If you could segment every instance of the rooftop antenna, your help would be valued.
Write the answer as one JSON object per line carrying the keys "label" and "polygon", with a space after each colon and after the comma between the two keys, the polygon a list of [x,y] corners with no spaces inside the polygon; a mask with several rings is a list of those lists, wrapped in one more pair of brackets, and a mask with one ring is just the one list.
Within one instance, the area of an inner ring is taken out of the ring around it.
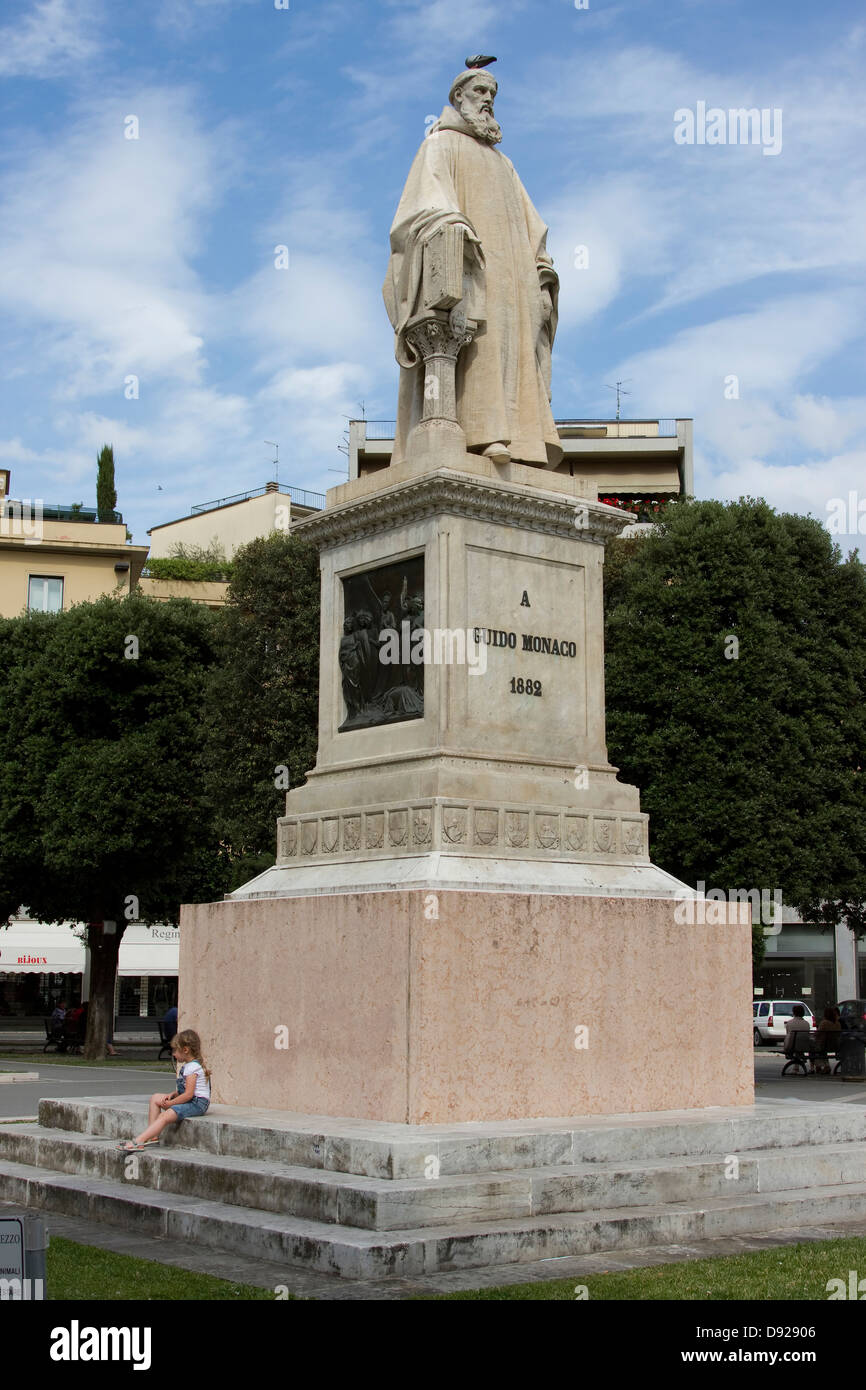
{"label": "rooftop antenna", "polygon": [[616,390],[616,420],[620,421],[620,406],[621,396],[633,394],[624,389],[624,381],[632,380],[629,378],[618,380],[615,386],[606,383],[608,389]]}
{"label": "rooftop antenna", "polygon": [[262,441],[275,449],[274,470],[275,468],[275,480],[278,486],[279,484],[279,444],[272,441]]}

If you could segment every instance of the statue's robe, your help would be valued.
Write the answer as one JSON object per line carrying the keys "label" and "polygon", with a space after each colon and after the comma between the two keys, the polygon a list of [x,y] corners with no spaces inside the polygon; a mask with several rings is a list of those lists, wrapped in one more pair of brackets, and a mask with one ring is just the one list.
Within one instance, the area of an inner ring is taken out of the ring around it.
{"label": "statue's robe", "polygon": [[[507,444],[514,459],[545,467],[556,467],[563,455],[550,407],[550,354],[555,329],[558,280],[546,248],[547,231],[509,159],[471,133],[454,109],[448,106],[414,159],[391,230],[391,257],[383,292],[395,335],[395,355],[401,367],[397,426],[392,462],[398,464],[405,456],[409,431],[422,417],[424,368],[406,337],[406,322],[423,309],[423,248],[433,233],[448,223],[467,224],[464,310],[479,323],[472,343],[459,351],[456,374],[457,415],[471,451],[481,451],[497,441]],[[553,312],[548,317],[541,287],[550,290]]]}

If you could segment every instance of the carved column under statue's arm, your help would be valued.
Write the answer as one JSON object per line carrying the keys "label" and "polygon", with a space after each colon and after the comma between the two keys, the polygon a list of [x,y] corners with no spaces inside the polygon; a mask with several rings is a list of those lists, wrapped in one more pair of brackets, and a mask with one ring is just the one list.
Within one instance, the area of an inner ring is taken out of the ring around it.
{"label": "carved column under statue's arm", "polygon": [[483,287],[483,255],[478,238],[468,224],[448,220],[441,222],[423,244],[422,309],[405,324],[405,339],[417,358],[424,363],[424,394],[421,426],[430,421],[447,421],[457,425],[456,383],[456,361],[460,349],[470,343],[478,325],[478,318],[474,315]]}

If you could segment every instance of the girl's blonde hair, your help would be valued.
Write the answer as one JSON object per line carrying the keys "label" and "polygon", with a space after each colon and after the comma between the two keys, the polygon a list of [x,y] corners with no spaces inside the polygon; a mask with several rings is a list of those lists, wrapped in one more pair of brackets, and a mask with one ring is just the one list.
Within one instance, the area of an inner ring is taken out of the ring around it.
{"label": "girl's blonde hair", "polygon": [[201,1063],[207,1079],[210,1084],[211,1074],[203,1059],[201,1042],[198,1034],[192,1030],[184,1030],[173,1037],[171,1044],[172,1049],[188,1049],[193,1059]]}

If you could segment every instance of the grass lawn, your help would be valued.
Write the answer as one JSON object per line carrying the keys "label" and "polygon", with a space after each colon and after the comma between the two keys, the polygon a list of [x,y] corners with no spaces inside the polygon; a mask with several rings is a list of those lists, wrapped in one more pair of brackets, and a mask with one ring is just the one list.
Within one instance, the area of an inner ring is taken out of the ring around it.
{"label": "grass lawn", "polygon": [[[742,1255],[645,1267],[629,1271],[438,1295],[418,1296],[412,1301],[494,1300],[575,1301],[577,1289],[586,1288],[589,1301],[761,1301],[787,1299],[827,1302],[829,1279],[843,1279],[847,1290],[849,1269],[866,1278],[866,1238],[855,1237],[821,1242],[809,1242]],[[275,1301],[274,1291],[191,1272],[52,1236],[47,1256],[48,1295],[51,1300],[248,1301]]]}
{"label": "grass lawn", "polygon": [[47,1253],[47,1292],[50,1300],[100,1300],[111,1301],[138,1300],[158,1301],[193,1300],[222,1301],[274,1301],[274,1291],[238,1283],[100,1249],[52,1235]]}
{"label": "grass lawn", "polygon": [[176,1071],[170,1059],[161,1061],[126,1058],[120,1055],[114,1058],[107,1057],[90,1061],[80,1056],[65,1054],[34,1054],[0,1053],[0,1066],[4,1070],[28,1070],[35,1066],[58,1065],[93,1067],[135,1067],[153,1071],[164,1070],[170,1075]]}
{"label": "grass lawn", "polygon": [[577,1287],[585,1286],[589,1300],[603,1301],[650,1300],[692,1300],[709,1301],[789,1299],[827,1301],[827,1281],[841,1277],[847,1286],[849,1269],[866,1278],[866,1238],[856,1237],[820,1242],[808,1242],[741,1255],[639,1268],[635,1270],[432,1296],[449,1300],[516,1300],[575,1301]]}

